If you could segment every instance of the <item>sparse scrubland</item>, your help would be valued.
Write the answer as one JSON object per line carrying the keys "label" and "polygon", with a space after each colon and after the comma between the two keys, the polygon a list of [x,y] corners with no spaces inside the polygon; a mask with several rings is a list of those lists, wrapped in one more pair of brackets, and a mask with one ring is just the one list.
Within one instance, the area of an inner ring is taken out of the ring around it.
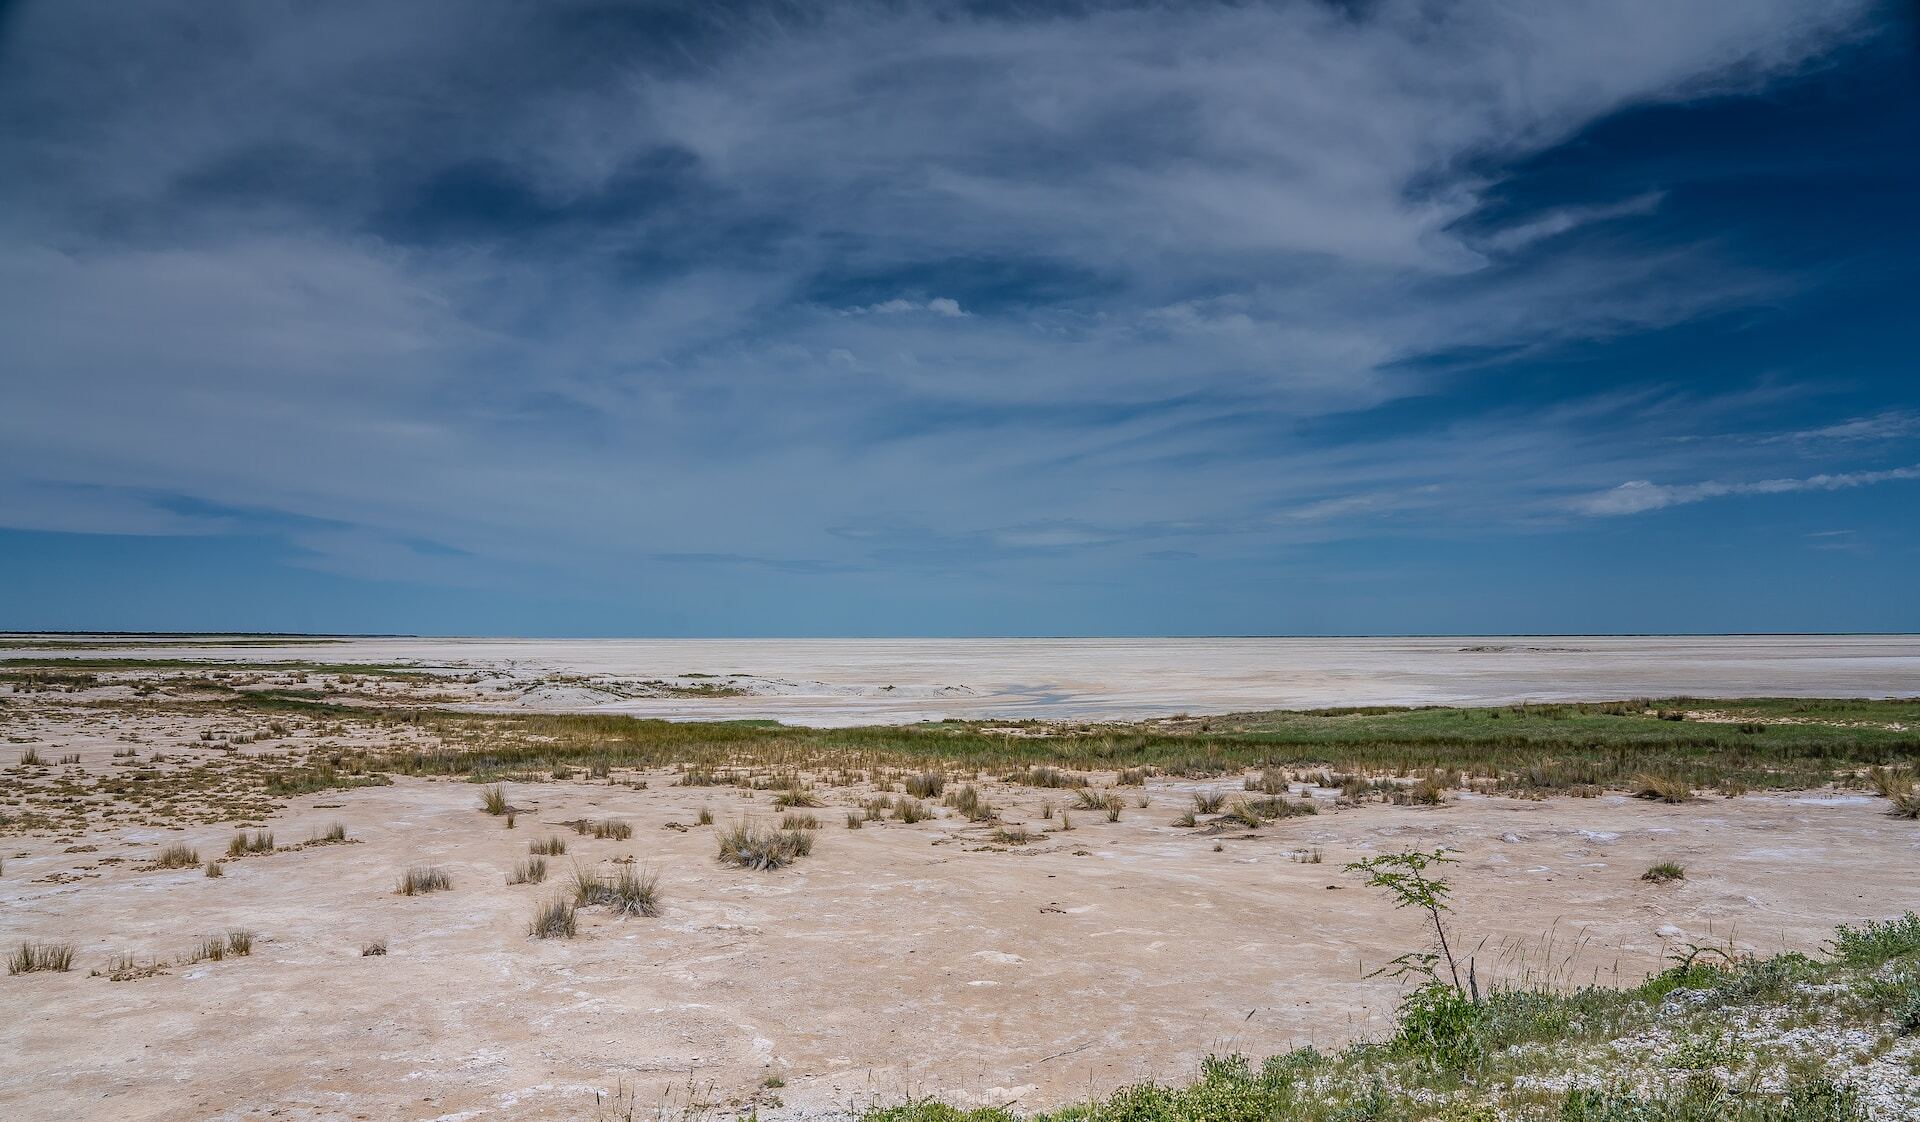
{"label": "sparse scrubland", "polygon": [[[1432,978],[1408,993],[1392,1034],[1336,1050],[1300,1049],[1253,1063],[1238,1054],[1209,1058],[1191,1085],[1135,1084],[1084,1104],[1032,1116],[1046,1122],[1244,1120],[1299,1122],[1475,1122],[1498,1119],[1568,1122],[1847,1122],[1920,1117],[1920,916],[1909,913],[1899,919],[1838,927],[1827,954],[1750,957],[1689,948],[1663,970],[1631,988],[1502,986],[1476,999]],[[1002,1109],[957,1109],[933,1098],[866,1111],[862,1122],[1007,1122],[1015,1116]]]}
{"label": "sparse scrubland", "polygon": [[[838,954],[840,908],[862,909],[846,951],[898,964],[911,992],[856,1000],[874,1023],[952,1016],[963,1034],[981,1009],[1077,1010],[1022,1052],[990,1052],[1045,1091],[956,1099],[940,1073],[857,1093],[798,1067],[705,1095],[690,1113],[777,1114],[786,1095],[874,1122],[997,1122],[1016,1113],[1058,1120],[1701,1122],[1846,1122],[1920,1115],[1920,928],[1901,872],[1851,863],[1861,919],[1794,953],[1741,942],[1754,873],[1738,840],[1682,828],[1696,816],[1764,815],[1769,836],[1811,828],[1795,800],[1847,809],[1835,846],[1900,846],[1920,808],[1920,702],[1667,699],[1469,709],[1347,709],[1108,723],[1030,721],[807,730],[757,722],[673,723],[611,715],[462,712],[447,678],[397,668],[159,665],[128,659],[0,669],[0,729],[21,751],[0,767],[0,833],[14,842],[0,876],[48,912],[12,912],[4,929],[13,995],[125,982],[123,1006],[187,971],[272,987],[281,954],[253,957],[252,908],[310,898],[325,936],[274,930],[302,971],[368,970],[372,993],[413,982],[447,995],[468,955],[489,955],[525,980],[515,1012],[547,1016],[540,970],[611,972],[626,984],[653,984],[632,962],[666,963],[671,986],[708,984],[710,957],[749,980],[754,966],[847,993],[845,979],[809,978],[817,956]],[[1516,910],[1553,923],[1558,892],[1618,909],[1614,947],[1585,932],[1557,967],[1513,966],[1475,924],[1499,923],[1506,943],[1557,936],[1514,927]],[[1132,1083],[1138,1072],[1172,1073],[1158,1056],[1307,1039],[1316,1043],[1262,1059],[1210,1058],[1192,1083]],[[178,893],[177,934],[156,936],[102,891],[136,877],[155,902]],[[1318,972],[1247,981],[1298,927],[1314,934],[1280,949]],[[817,912],[826,917],[776,959],[760,947]],[[1342,1014],[1338,1002],[1396,1000],[1391,1021]],[[1027,1070],[1098,1046],[1101,1069]],[[1466,859],[1457,928],[1446,868]],[[1626,821],[1643,822],[1629,856],[1609,853]],[[1043,1048],[1084,1021],[1096,1042]],[[698,1017],[655,993],[639,1006]],[[938,921],[921,914],[949,892],[958,900]]]}

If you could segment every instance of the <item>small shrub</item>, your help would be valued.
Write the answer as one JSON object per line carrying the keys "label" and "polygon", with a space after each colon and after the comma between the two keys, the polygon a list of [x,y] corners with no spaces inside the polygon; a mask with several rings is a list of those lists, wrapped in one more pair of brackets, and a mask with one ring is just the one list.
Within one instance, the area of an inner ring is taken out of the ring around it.
{"label": "small shrub", "polygon": [[1871,968],[1896,958],[1920,956],[1920,916],[1910,910],[1901,917],[1885,921],[1870,920],[1858,926],[1844,925],[1838,926],[1832,945],[1833,955],[1850,965]]}
{"label": "small shrub", "polygon": [[1663,861],[1652,866],[1639,878],[1649,883],[1662,884],[1685,879],[1684,867],[1672,861]]}
{"label": "small shrub", "polygon": [[438,867],[414,867],[407,870],[400,880],[396,889],[397,894],[411,896],[452,889],[450,875],[443,869]]}

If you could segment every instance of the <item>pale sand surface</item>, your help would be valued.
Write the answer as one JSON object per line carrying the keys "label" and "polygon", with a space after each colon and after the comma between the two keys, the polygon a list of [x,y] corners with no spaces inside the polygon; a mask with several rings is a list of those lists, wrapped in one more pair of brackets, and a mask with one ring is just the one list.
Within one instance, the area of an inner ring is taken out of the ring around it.
{"label": "pale sand surface", "polygon": [[[0,657],[117,654],[145,658],[401,662],[499,675],[473,706],[576,711],[599,709],[678,719],[768,718],[808,725],[898,723],[945,718],[1124,719],[1278,708],[1414,704],[1462,705],[1656,696],[1911,696],[1920,694],[1920,636],[1492,637],[1417,638],[738,640],[359,639],[336,644],[246,648],[156,647],[125,651],[3,651]],[[634,680],[709,681],[688,674],[716,676],[746,697],[627,697],[617,686]],[[557,674],[590,680],[569,685],[552,684]],[[597,677],[614,689],[593,688]]]}
{"label": "pale sand surface", "polygon": [[[1342,861],[1415,846],[1457,848],[1458,930],[1480,941],[1483,977],[1532,965],[1575,980],[1635,981],[1682,941],[1816,951],[1835,923],[1920,906],[1920,834],[1863,796],[1751,796],[1667,807],[1614,796],[1536,801],[1466,796],[1443,809],[1364,805],[1276,823],[1251,838],[1214,838],[1167,825],[1198,788],[1238,783],[1158,780],[1118,824],[1076,815],[1076,829],[1020,850],[986,850],[984,831],[957,818],[845,830],[839,820],[860,789],[830,789],[815,855],[774,874],[720,868],[711,828],[665,829],[710,805],[722,824],[751,811],[771,815],[769,794],[671,786],[656,772],[650,790],[570,781],[512,787],[519,828],[478,812],[473,784],[422,780],[300,798],[269,821],[284,846],[339,820],[359,842],[229,861],[225,878],[134,868],[165,843],[185,838],[206,857],[222,852],[232,828],[123,829],[72,839],[98,848],[76,854],[43,838],[7,840],[0,939],[66,939],[79,950],[74,972],[0,979],[0,1119],[52,1120],[592,1118],[592,1092],[629,1084],[647,1105],[674,1084],[739,1108],[769,1075],[786,1081],[762,1116],[808,1115],[921,1094],[1038,1108],[1145,1077],[1184,1080],[1204,1053],[1234,1049],[1260,1056],[1309,1042],[1326,1045],[1385,1028],[1396,988],[1364,971],[1423,942],[1417,923],[1339,870]],[[507,886],[503,876],[532,838],[553,833],[570,843],[554,871],[630,854],[663,870],[665,916],[620,921],[586,910],[576,941],[527,938],[532,909],[557,886]],[[121,983],[86,976],[115,952],[169,958],[235,926],[261,933],[253,955]],[[397,872],[423,862],[449,869],[453,891],[410,899],[393,894]],[[551,824],[608,814],[632,823],[630,841],[594,841]],[[1043,791],[992,788],[1006,818],[1037,828]],[[1657,888],[1637,878],[1653,861],[1684,862],[1686,882]],[[97,767],[113,740],[73,743]],[[360,957],[362,943],[388,938],[388,957]],[[1293,859],[1318,847],[1323,865]]]}

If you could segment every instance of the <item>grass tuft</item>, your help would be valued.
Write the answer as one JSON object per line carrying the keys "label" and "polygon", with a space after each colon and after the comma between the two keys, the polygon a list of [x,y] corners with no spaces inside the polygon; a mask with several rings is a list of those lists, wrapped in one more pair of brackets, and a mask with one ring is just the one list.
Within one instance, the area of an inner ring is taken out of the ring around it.
{"label": "grass tuft", "polygon": [[574,938],[577,933],[577,911],[574,902],[565,898],[558,898],[541,905],[537,910],[528,934],[536,938]]}
{"label": "grass tuft", "polygon": [[155,862],[155,868],[168,869],[187,868],[199,866],[200,860],[196,850],[184,844],[173,844],[163,849]]}
{"label": "grass tuft", "polygon": [[71,967],[74,951],[72,944],[41,942],[22,942],[8,957],[8,971],[11,976],[36,972],[67,972]]}
{"label": "grass tuft", "polygon": [[226,855],[231,858],[261,853],[272,853],[275,848],[274,836],[270,831],[260,830],[251,833],[241,832],[232,839],[228,845]]}
{"label": "grass tuft", "polygon": [[417,866],[409,869],[402,876],[396,888],[396,894],[411,896],[452,889],[450,875],[441,867],[425,867]]}
{"label": "grass tuft", "polygon": [[776,829],[749,822],[735,825],[720,831],[718,857],[722,863],[736,867],[763,870],[779,869],[811,853],[814,837],[812,831]]}

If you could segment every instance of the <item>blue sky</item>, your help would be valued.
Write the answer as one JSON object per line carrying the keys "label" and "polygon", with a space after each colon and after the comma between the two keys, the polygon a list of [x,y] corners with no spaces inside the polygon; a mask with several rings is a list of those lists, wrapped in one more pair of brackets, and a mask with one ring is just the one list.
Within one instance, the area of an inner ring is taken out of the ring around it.
{"label": "blue sky", "polygon": [[0,628],[285,630],[554,635],[1239,634],[1920,630],[1920,316],[1920,81],[1908,8],[1853,0],[962,4],[352,2],[29,0],[0,10]]}

